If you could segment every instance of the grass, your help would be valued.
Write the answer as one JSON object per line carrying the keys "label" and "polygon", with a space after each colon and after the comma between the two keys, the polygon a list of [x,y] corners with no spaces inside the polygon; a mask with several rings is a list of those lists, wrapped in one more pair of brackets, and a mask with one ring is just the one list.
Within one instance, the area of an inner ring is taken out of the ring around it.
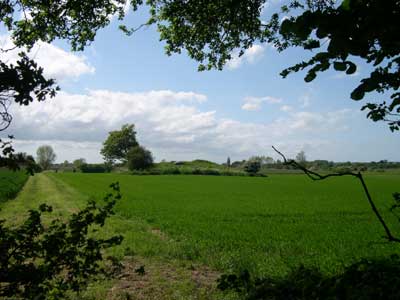
{"label": "grass", "polygon": [[[370,209],[360,186],[354,178],[335,178],[321,182],[313,182],[300,175],[272,175],[268,178],[179,176],[136,176],[109,174],[58,173],[47,175],[54,181],[71,187],[80,193],[81,197],[92,195],[102,196],[110,182],[120,181],[123,200],[116,206],[117,216],[108,228],[110,233],[122,233],[125,237],[124,247],[128,246],[141,256],[204,264],[223,272],[235,272],[246,268],[257,275],[283,275],[296,265],[317,266],[324,272],[330,274],[340,272],[344,266],[362,257],[380,257],[399,252],[399,246],[387,243],[382,239],[383,231]],[[400,232],[399,224],[388,211],[392,194],[399,187],[400,175],[368,175],[366,179],[376,203],[395,231]],[[122,256],[121,249],[117,251]]]}
{"label": "grass", "polygon": [[[123,244],[108,253],[124,259],[125,268],[120,279],[91,285],[83,299],[127,299],[133,294],[142,299],[228,299],[215,291],[215,279],[222,272],[236,272],[245,268],[259,276],[278,276],[286,274],[291,268],[300,264],[319,267],[324,273],[331,274],[340,272],[344,266],[362,257],[382,257],[399,252],[399,246],[387,243],[382,239],[383,231],[370,209],[358,183],[354,178],[336,178],[321,182],[313,182],[301,175],[272,175],[267,178],[208,176],[138,176],[118,174],[47,173],[31,176],[16,200],[0,203],[0,217],[8,222],[20,222],[28,209],[37,208],[40,203],[48,203],[54,207],[53,215],[62,218],[83,207],[90,196],[101,199],[111,182],[120,181],[123,198],[116,208],[116,215],[110,219],[101,234],[105,236],[121,234],[125,237]],[[400,232],[398,223],[388,210],[392,193],[399,189],[400,176],[392,174],[370,174],[365,176],[373,197],[395,232]],[[141,277],[133,271],[141,265],[145,265],[146,275]]]}
{"label": "grass", "polygon": [[29,176],[25,171],[16,171],[16,172],[8,170],[0,169],[0,202],[2,202],[14,198],[22,188],[27,180]]}
{"label": "grass", "polygon": [[[127,219],[118,214],[107,221],[106,226],[99,232],[104,237],[109,237],[121,233],[124,237],[123,244],[104,254],[116,256],[123,260],[124,269],[119,279],[111,279],[107,281],[95,282],[90,284],[88,290],[77,298],[86,300],[97,299],[112,299],[116,300],[127,299],[219,299],[221,295],[215,288],[216,272],[201,265],[187,260],[166,259],[166,253],[171,253],[176,246],[173,242],[165,240],[159,233],[154,231],[147,223],[139,219]],[[85,206],[88,196],[69,185],[53,174],[43,173],[31,176],[15,201],[10,201],[0,204],[0,219],[6,220],[6,225],[20,224],[27,216],[28,209],[36,209],[41,203],[47,203],[53,207],[53,213],[44,215],[44,223],[48,224],[52,218],[67,218],[72,212],[76,212]],[[143,265],[145,266],[146,274],[142,277],[133,271]],[[108,190],[108,184],[101,188],[101,192],[96,193],[100,200]],[[160,256],[159,249],[164,249],[164,254]],[[71,299],[75,299],[75,295],[71,295]]]}

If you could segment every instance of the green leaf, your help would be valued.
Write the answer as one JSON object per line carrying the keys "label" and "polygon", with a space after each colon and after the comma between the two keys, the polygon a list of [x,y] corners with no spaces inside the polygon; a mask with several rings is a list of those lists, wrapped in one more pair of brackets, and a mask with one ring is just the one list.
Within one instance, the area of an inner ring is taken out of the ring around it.
{"label": "green leaf", "polygon": [[334,62],[334,64],[333,65],[335,70],[338,71],[345,71],[347,67],[346,63],[342,62]]}
{"label": "green leaf", "polygon": [[344,0],[341,5],[341,7],[345,10],[350,10],[350,0]]}
{"label": "green leaf", "polygon": [[306,83],[307,82],[310,82],[316,78],[316,73],[314,72],[309,72],[304,79]]}
{"label": "green leaf", "polygon": [[357,88],[351,93],[351,97],[352,99],[357,101],[363,99],[363,98],[365,94],[365,93],[362,89],[358,87],[359,88]]}
{"label": "green leaf", "polygon": [[355,73],[357,69],[357,66],[353,63],[348,61],[348,62],[345,63],[349,66],[346,72],[346,74],[350,75]]}

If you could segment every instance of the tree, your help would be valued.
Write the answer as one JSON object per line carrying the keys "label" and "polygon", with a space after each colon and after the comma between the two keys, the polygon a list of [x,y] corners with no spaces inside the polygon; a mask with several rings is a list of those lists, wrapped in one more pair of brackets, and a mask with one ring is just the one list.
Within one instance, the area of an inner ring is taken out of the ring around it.
{"label": "tree", "polygon": [[81,158],[74,160],[73,163],[74,168],[79,169],[80,169],[82,165],[86,164],[86,159],[84,158]]}
{"label": "tree", "polygon": [[134,130],[134,124],[126,124],[121,127],[121,130],[118,130],[109,132],[109,136],[103,144],[103,148],[101,149],[101,153],[106,161],[112,163],[116,162],[114,160],[119,160],[126,163],[128,153],[131,148],[139,145],[136,139],[136,133]]}
{"label": "tree", "polygon": [[245,163],[244,170],[248,173],[253,175],[257,173],[258,173],[261,168],[261,164],[260,160],[251,158]]}
{"label": "tree", "polygon": [[301,151],[297,154],[295,159],[296,161],[297,162],[301,164],[305,163],[306,161],[306,156],[304,151],[303,150]]}
{"label": "tree", "polygon": [[143,170],[147,169],[153,165],[153,157],[150,151],[145,148],[142,146],[135,146],[130,149],[127,155],[128,167],[131,170]]}
{"label": "tree", "polygon": [[[367,116],[374,121],[386,120],[391,130],[398,130],[400,126],[400,93],[396,91],[400,86],[400,38],[398,34],[398,20],[400,16],[400,2],[395,0],[382,1],[378,0],[342,0],[338,3],[332,0],[291,0],[272,16],[268,23],[261,19],[260,15],[267,0],[252,0],[232,1],[220,0],[190,1],[172,0],[168,1],[152,0],[146,2],[150,15],[149,19],[137,28],[128,28],[124,25],[119,25],[122,31],[130,35],[144,26],[156,24],[160,33],[160,39],[166,42],[166,51],[168,55],[186,50],[190,58],[200,61],[199,70],[216,68],[220,70],[238,49],[241,56],[245,51],[256,43],[270,42],[280,51],[293,47],[301,47],[314,53],[310,59],[282,71],[281,75],[286,78],[290,73],[308,69],[305,79],[308,82],[316,78],[319,72],[324,72],[332,66],[334,70],[351,75],[357,71],[357,62],[361,61],[370,65],[373,70],[369,77],[364,78],[351,94],[351,99],[360,100],[368,93],[374,92],[383,93],[387,101],[377,101],[366,104],[361,108],[368,111]],[[85,1],[50,1],[44,5],[39,1],[3,1],[1,8],[0,21],[11,34],[15,45],[29,49],[38,41],[51,42],[58,38],[68,41],[74,51],[83,50],[86,45],[93,41],[98,30],[108,25],[112,16],[116,15],[121,21],[124,17],[127,0]],[[40,101],[55,95],[57,88],[54,81],[45,79],[40,68],[22,52],[21,59],[14,65],[8,65],[0,60],[0,76],[4,79],[0,88],[0,105],[4,112],[2,116],[7,127],[12,118],[7,111],[7,103],[13,100],[21,104],[28,105],[35,97]],[[144,1],[139,0],[129,0],[130,5],[135,12]]]}
{"label": "tree", "polygon": [[400,2],[393,0],[389,1],[373,0],[341,0],[338,5],[334,0],[290,0],[288,5],[283,5],[280,12],[275,12],[267,23],[260,19],[260,14],[266,1],[262,0],[224,1],[226,0],[190,1],[170,0],[172,1],[151,1],[152,14],[149,23],[156,23],[161,34],[161,40],[166,41],[166,54],[179,53],[185,49],[190,57],[200,62],[199,71],[213,68],[222,69],[225,63],[232,58],[232,54],[239,48],[241,54],[257,42],[261,43],[270,42],[280,51],[293,47],[300,47],[313,52],[313,56],[308,60],[282,71],[281,75],[286,78],[290,73],[308,69],[305,81],[309,82],[316,78],[318,73],[326,71],[331,67],[335,70],[350,75],[356,73],[359,60],[370,65],[373,70],[369,76],[363,79],[350,95],[353,100],[362,100],[367,93],[376,92],[384,94],[385,101],[378,101],[366,104],[361,108],[369,111],[367,117],[375,121],[386,120],[391,130],[398,130],[400,126],[400,93],[396,91],[400,86],[400,38],[398,34],[400,14]]}
{"label": "tree", "polygon": [[229,169],[231,166],[231,161],[229,156],[227,159],[227,163],[226,164]]}
{"label": "tree", "polygon": [[[0,11],[0,22],[11,34],[15,47],[26,47],[28,51],[39,41],[51,42],[57,39],[63,39],[68,41],[74,50],[83,50],[86,45],[94,40],[97,31],[110,23],[111,16],[116,15],[121,19],[124,13],[125,0],[107,1],[55,1],[47,2],[45,6],[41,1],[2,1]],[[44,79],[43,71],[25,52],[21,51],[19,60],[14,64],[8,64],[0,58],[0,103],[2,123],[0,129],[7,128],[12,119],[7,109],[10,102],[14,101],[21,105],[27,105],[35,99],[42,101],[49,97],[54,97],[58,89],[53,79]],[[137,9],[137,3],[133,0],[131,4],[133,9]],[[12,49],[0,49],[4,52]]]}
{"label": "tree", "polygon": [[40,146],[37,150],[37,162],[42,169],[45,170],[49,169],[52,163],[54,163],[55,159],[56,159],[56,155],[52,147],[48,145],[42,145],[44,146]]}

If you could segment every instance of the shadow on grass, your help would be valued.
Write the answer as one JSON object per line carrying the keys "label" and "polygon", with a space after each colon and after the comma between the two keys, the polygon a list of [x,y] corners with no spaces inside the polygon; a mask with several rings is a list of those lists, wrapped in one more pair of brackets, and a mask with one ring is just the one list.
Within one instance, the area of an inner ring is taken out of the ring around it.
{"label": "shadow on grass", "polygon": [[322,274],[319,270],[315,269],[307,268],[303,266],[293,270],[286,276],[282,278],[272,278],[254,279],[246,270],[238,275],[222,275],[218,281],[218,289],[225,291],[236,291],[243,299],[252,300],[260,300],[264,299],[273,300],[278,300],[343,299],[400,299],[400,259],[398,255],[392,255],[391,257],[378,260],[370,260],[364,259],[347,267],[343,273],[335,276],[329,276]]}

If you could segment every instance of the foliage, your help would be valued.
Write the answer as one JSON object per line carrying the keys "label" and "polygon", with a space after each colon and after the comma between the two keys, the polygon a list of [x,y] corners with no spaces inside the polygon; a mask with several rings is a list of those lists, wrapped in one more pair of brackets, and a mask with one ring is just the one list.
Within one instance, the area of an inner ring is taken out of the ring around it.
{"label": "foliage", "polygon": [[[325,5],[319,6],[315,5],[318,1],[312,1],[314,5],[295,5],[296,1],[292,1],[291,7],[284,7],[285,14],[296,8],[301,10],[300,15],[294,15],[282,22],[274,37],[275,44],[281,49],[294,46],[314,51],[313,57],[285,70],[280,74],[284,77],[293,72],[307,69],[306,82],[314,80],[319,72],[325,71],[331,67],[335,70],[350,75],[357,71],[357,58],[370,65],[374,69],[368,77],[364,78],[351,94],[351,98],[357,101],[363,99],[367,93],[375,92],[382,93],[387,100],[382,102],[368,103],[361,108],[369,110],[367,116],[374,121],[382,120],[387,121],[391,130],[398,130],[400,125],[400,95],[397,91],[400,86],[400,53],[398,32],[398,20],[400,16],[400,3],[396,1],[362,0],[343,0],[340,5],[334,5],[333,1],[326,1]],[[274,15],[270,24],[276,25],[278,15]]]}
{"label": "foliage", "polygon": [[32,156],[28,155],[24,153],[16,153],[12,146],[12,142],[13,136],[9,136],[9,140],[8,141],[0,139],[0,150],[1,148],[0,156],[0,168],[6,168],[13,171],[17,171],[23,169],[25,169],[27,173],[33,175],[34,172],[40,172],[41,170],[40,166],[38,166]]}
{"label": "foliage", "polygon": [[[80,158],[75,160],[74,159],[73,164],[74,168],[81,169],[82,165],[86,164],[86,159],[84,158]],[[64,165],[68,166],[68,162],[66,160],[66,164],[64,161]]]}
{"label": "foliage", "polygon": [[301,266],[293,270],[283,278],[275,278],[271,277],[267,278],[255,279],[250,276],[249,272],[245,271],[238,275],[233,274],[229,275],[222,275],[219,280],[218,288],[222,290],[233,290],[241,295],[241,299],[254,300],[277,300],[296,299],[300,300],[325,299],[398,299],[400,296],[400,292],[397,287],[400,283],[400,260],[398,255],[393,255],[387,258],[371,260],[363,259],[346,267],[343,273],[333,276],[329,276],[325,275],[315,268],[308,268]]}
{"label": "foliage", "polygon": [[[29,105],[35,98],[39,101],[43,101],[48,97],[54,97],[58,89],[55,85],[54,79],[45,79],[43,75],[43,69],[37,66],[35,62],[27,57],[23,52],[19,54],[20,59],[14,64],[7,64],[0,60],[0,131],[5,130],[10,124],[12,120],[12,117],[8,110],[10,105],[14,101],[20,105]],[[1,7],[0,18],[3,12],[3,7]]]}
{"label": "foliage", "polygon": [[[256,43],[272,42],[280,52],[290,47],[298,47],[315,52],[311,58],[284,70],[281,74],[284,78],[291,73],[307,69],[305,80],[309,82],[316,78],[319,72],[324,72],[330,68],[351,75],[357,71],[357,62],[361,61],[370,65],[373,70],[369,76],[363,79],[350,95],[353,100],[360,100],[369,92],[385,93],[386,101],[377,101],[365,104],[362,109],[368,110],[367,116],[374,121],[384,120],[388,122],[391,130],[399,130],[400,95],[397,91],[400,86],[399,73],[400,59],[399,54],[398,22],[400,11],[399,1],[359,0],[342,0],[338,5],[332,0],[292,0],[281,8],[281,12],[274,13],[268,23],[260,19],[266,0],[248,0],[242,1],[208,0],[204,2],[172,0],[173,1],[150,0],[146,2],[150,15],[149,19],[137,28],[130,29],[120,24],[120,29],[128,35],[145,26],[156,24],[160,33],[160,39],[166,42],[166,54],[181,53],[184,48],[190,57],[200,62],[199,70],[216,68],[220,70],[238,49],[240,55]],[[37,41],[51,42],[58,38],[68,41],[74,51],[83,50],[86,45],[93,41],[98,30],[108,25],[115,14],[121,21],[126,13],[124,8],[128,0],[80,1],[62,1],[53,1],[44,6],[34,1],[17,2],[5,1],[1,8],[0,21],[12,35],[15,46],[26,46],[29,50]],[[43,79],[42,70],[22,53],[15,67],[0,61],[0,75],[4,78],[9,78],[0,91],[4,95],[6,104],[12,100],[26,104],[33,100],[31,96],[33,91],[39,101],[55,94],[54,81]],[[140,0],[128,1],[134,11],[144,2]],[[7,123],[11,120],[7,110],[7,105],[3,105],[5,113],[3,120]],[[281,15],[285,15],[285,19],[281,22]]]}
{"label": "foliage", "polygon": [[[51,42],[57,39],[67,40],[74,50],[83,50],[85,46],[94,40],[97,31],[109,24],[112,16],[116,15],[121,19],[124,13],[125,0],[83,1],[69,1],[55,1],[47,2],[45,6],[41,1],[2,1],[0,9],[0,23],[11,33],[14,44],[18,47],[26,47],[28,51],[39,41]],[[27,57],[26,53],[21,52],[20,57],[15,64],[8,64],[0,59],[0,77],[2,78],[0,86],[0,100],[2,123],[0,130],[6,128],[12,119],[7,110],[9,104],[14,101],[22,105],[28,105],[35,97],[38,101],[42,101],[49,97],[54,97],[58,89],[53,79],[44,79],[43,74],[43,69],[38,67],[36,63]],[[130,2],[133,9],[137,9],[137,4],[142,4],[141,0]],[[2,48],[2,52],[12,50]]]}
{"label": "foliage", "polygon": [[56,158],[56,155],[52,147],[48,145],[43,145],[38,148],[36,154],[37,152],[37,160],[40,167],[44,170],[48,170],[54,162]]}
{"label": "foliage", "polygon": [[153,157],[150,151],[146,149],[142,146],[136,146],[131,148],[127,154],[127,160],[128,168],[131,170],[144,170],[150,168],[153,164]]}
{"label": "foliage", "polygon": [[167,54],[180,53],[185,48],[190,58],[200,61],[199,70],[216,68],[221,70],[225,63],[231,59],[236,50],[240,50],[239,55],[243,55],[245,50],[257,43],[270,42],[280,51],[293,47],[301,47],[306,50],[313,50],[313,57],[281,72],[284,78],[290,73],[308,69],[305,81],[309,82],[315,79],[318,73],[326,71],[331,67],[335,70],[350,75],[357,71],[357,62],[362,61],[374,68],[369,77],[364,78],[351,94],[351,99],[360,100],[369,92],[385,93],[391,93],[390,97],[386,94],[387,101],[368,103],[361,108],[369,110],[367,116],[374,121],[384,120],[388,122],[391,130],[399,130],[400,95],[397,91],[400,85],[399,74],[400,61],[399,52],[398,20],[400,16],[400,5],[398,1],[360,0],[343,0],[337,5],[333,0],[292,0],[281,8],[281,12],[274,12],[269,22],[263,22],[260,15],[266,0],[227,1],[223,0],[202,2],[190,1],[150,1],[152,14],[148,23],[157,23],[161,39],[165,41]]}
{"label": "foliage", "polygon": [[79,168],[82,173],[107,173],[111,171],[111,169],[109,165],[105,164],[92,164],[82,163]]}
{"label": "foliage", "polygon": [[134,170],[130,172],[133,175],[197,175],[220,176],[248,176],[263,177],[267,176],[261,173],[255,174],[251,174],[244,172],[240,171],[228,170],[224,170],[205,168],[199,168],[177,167],[172,167],[170,168],[161,168],[163,169],[155,168],[151,168],[147,170]]}
{"label": "foliage", "polygon": [[136,139],[136,133],[134,130],[134,124],[126,124],[121,127],[121,130],[118,130],[109,132],[109,135],[106,140],[103,144],[103,148],[101,149],[101,153],[106,161],[113,163],[115,160],[119,160],[123,162],[127,162],[127,157],[129,150],[133,147],[138,146],[138,143]]}
{"label": "foliage", "polygon": [[255,159],[249,159],[245,164],[244,169],[247,173],[251,174],[255,174],[259,172],[261,168],[261,162],[259,160]]}
{"label": "foliage", "polygon": [[28,173],[24,171],[13,171],[4,169],[0,169],[0,202],[14,198],[23,187],[29,177]]}
{"label": "foliage", "polygon": [[98,205],[95,200],[90,200],[85,208],[73,214],[67,222],[59,219],[53,219],[49,225],[45,226],[42,221],[42,214],[53,211],[51,207],[44,204],[40,205],[39,210],[29,210],[29,216],[22,224],[14,226],[7,226],[4,220],[0,221],[0,247],[2,251],[0,258],[0,296],[7,297],[20,297],[30,299],[59,299],[64,296],[67,290],[80,291],[88,285],[88,280],[95,275],[104,273],[104,269],[98,264],[102,259],[102,250],[120,244],[122,240],[122,236],[116,236],[106,239],[96,238],[90,234],[104,225],[107,218],[114,213],[113,209],[116,203],[121,197],[118,182],[111,185],[112,192],[106,195],[103,206]]}

